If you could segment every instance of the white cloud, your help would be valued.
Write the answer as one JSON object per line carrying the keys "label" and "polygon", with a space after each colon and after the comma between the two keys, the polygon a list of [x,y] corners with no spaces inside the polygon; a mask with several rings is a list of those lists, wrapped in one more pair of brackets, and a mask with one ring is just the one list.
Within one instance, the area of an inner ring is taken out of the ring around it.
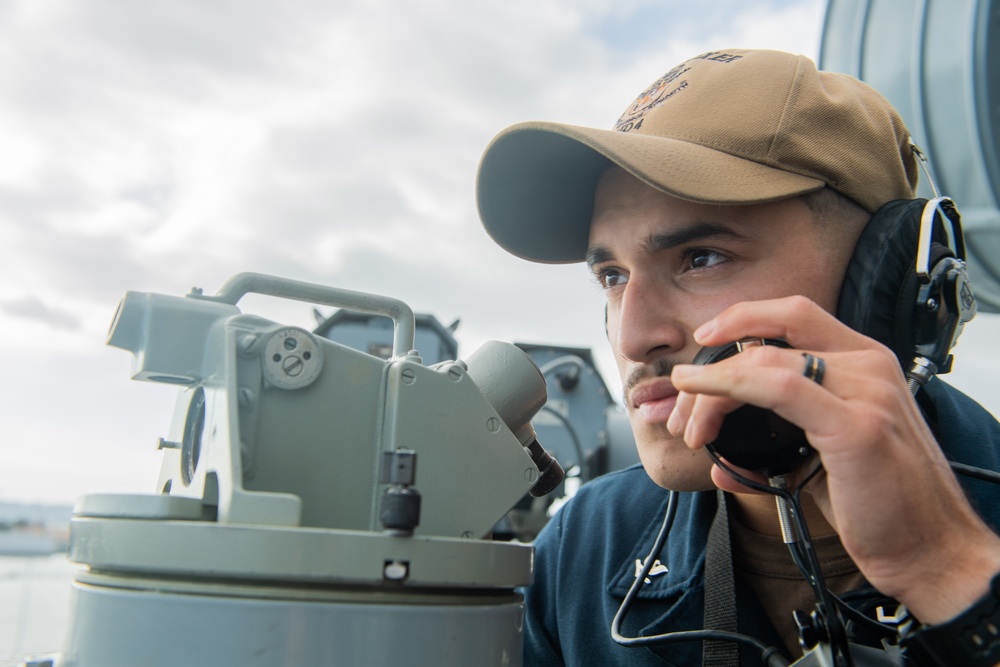
{"label": "white cloud", "polygon": [[36,297],[27,296],[15,300],[7,301],[0,301],[0,310],[8,315],[36,321],[46,323],[57,329],[70,330],[79,329],[80,324],[77,318],[71,313],[51,307]]}
{"label": "white cloud", "polygon": [[[609,386],[617,393],[618,380],[604,341],[601,297],[580,267],[533,266],[501,252],[479,228],[474,200],[474,170],[488,140],[507,124],[536,117],[609,127],[638,92],[683,58],[716,47],[765,46],[816,54],[823,1],[710,3],[528,0],[494,2],[358,0],[354,2],[150,2],[23,0],[0,4],[0,143],[0,300],[4,315],[0,335],[11,400],[0,401],[0,420],[20,444],[16,465],[5,460],[0,496],[37,496],[41,489],[32,472],[58,457],[70,463],[53,473],[49,492],[65,500],[109,484],[108,455],[132,462],[136,446],[147,450],[168,424],[169,406],[153,405],[165,395],[128,381],[126,353],[100,348],[116,302],[126,289],[180,295],[197,285],[212,293],[235,272],[250,270],[395,296],[447,323],[460,316],[458,335],[465,356],[489,338],[594,348]],[[251,298],[269,316],[308,326],[311,307]],[[147,490],[150,480],[124,472],[123,486]],[[46,396],[44,405],[25,403],[25,392]]]}

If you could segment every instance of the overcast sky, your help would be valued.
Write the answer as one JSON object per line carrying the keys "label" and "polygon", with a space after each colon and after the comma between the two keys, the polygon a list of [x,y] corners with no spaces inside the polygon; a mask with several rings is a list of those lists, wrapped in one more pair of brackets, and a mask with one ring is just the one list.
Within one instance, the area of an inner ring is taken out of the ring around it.
{"label": "overcast sky", "polygon": [[[493,245],[477,222],[473,182],[479,155],[494,133],[517,121],[542,118],[609,128],[638,92],[680,60],[713,48],[773,47],[817,56],[824,4],[823,0],[681,2],[672,0],[509,0],[505,2],[366,0],[264,2],[243,0],[10,0],[0,3],[0,370],[0,499],[70,502],[85,492],[152,492],[159,463],[155,442],[169,430],[175,389],[129,380],[130,356],[103,344],[117,301],[127,289],[182,296],[194,285],[214,293],[233,273],[255,271],[396,297],[448,324],[457,318],[461,357],[491,339],[594,348],[609,387],[620,390],[601,327],[603,298],[582,267],[538,267],[510,257]],[[1000,371],[997,354],[978,351],[1000,328],[984,317],[969,327],[956,379],[982,400],[992,399],[986,380]],[[267,302],[257,312],[290,324],[313,326],[310,306]]]}

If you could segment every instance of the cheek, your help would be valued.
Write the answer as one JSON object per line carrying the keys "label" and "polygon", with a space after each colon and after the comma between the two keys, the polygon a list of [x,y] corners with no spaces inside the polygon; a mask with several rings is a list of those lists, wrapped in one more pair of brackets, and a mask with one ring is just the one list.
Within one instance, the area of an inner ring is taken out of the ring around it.
{"label": "cheek", "polygon": [[615,359],[620,375],[624,378],[627,371],[627,361],[619,354],[619,341],[620,323],[618,315],[610,305],[605,308],[605,330],[607,339]]}
{"label": "cheek", "polygon": [[774,296],[802,295],[812,300],[829,312],[835,312],[844,275],[849,257],[830,245],[830,241],[811,234],[795,235],[791,229],[784,244],[780,245],[780,251],[762,267],[768,275],[760,283],[771,282]]}
{"label": "cheek", "polygon": [[843,278],[843,271],[836,270],[827,263],[824,257],[817,257],[814,262],[791,266],[785,271],[779,273],[779,283],[783,296],[800,295],[807,297],[829,312],[835,312],[839,298],[840,289]]}
{"label": "cheek", "polygon": [[[724,294],[719,294],[717,298],[711,300],[710,308],[717,313],[738,302],[767,300],[799,295],[807,297],[829,312],[835,312],[844,271],[832,265],[828,256],[803,242],[799,247],[804,249],[791,256],[773,257],[743,274],[741,280]],[[703,305],[709,306],[706,299]]]}

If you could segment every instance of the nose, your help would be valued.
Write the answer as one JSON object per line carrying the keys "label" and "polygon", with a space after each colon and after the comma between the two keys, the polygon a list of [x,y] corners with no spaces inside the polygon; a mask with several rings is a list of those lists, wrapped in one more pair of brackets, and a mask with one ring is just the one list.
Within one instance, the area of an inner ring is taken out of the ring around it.
{"label": "nose", "polygon": [[618,300],[608,304],[608,335],[614,350],[623,358],[636,363],[648,363],[658,358],[678,352],[685,344],[686,336],[684,327],[676,315],[680,311],[673,306],[667,292],[656,284],[655,280],[647,280],[633,274]]}

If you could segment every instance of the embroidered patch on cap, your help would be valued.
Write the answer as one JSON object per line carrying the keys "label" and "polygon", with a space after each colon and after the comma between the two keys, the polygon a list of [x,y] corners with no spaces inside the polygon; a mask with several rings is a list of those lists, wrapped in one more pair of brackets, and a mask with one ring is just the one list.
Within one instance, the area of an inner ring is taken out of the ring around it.
{"label": "embroidered patch on cap", "polygon": [[689,63],[695,60],[706,60],[723,63],[732,63],[744,56],[719,52],[707,52],[675,67],[657,80],[643,92],[618,120],[615,124],[614,129],[621,132],[627,132],[641,128],[645,115],[688,87],[688,82],[684,78],[677,82],[683,75],[691,70]]}

